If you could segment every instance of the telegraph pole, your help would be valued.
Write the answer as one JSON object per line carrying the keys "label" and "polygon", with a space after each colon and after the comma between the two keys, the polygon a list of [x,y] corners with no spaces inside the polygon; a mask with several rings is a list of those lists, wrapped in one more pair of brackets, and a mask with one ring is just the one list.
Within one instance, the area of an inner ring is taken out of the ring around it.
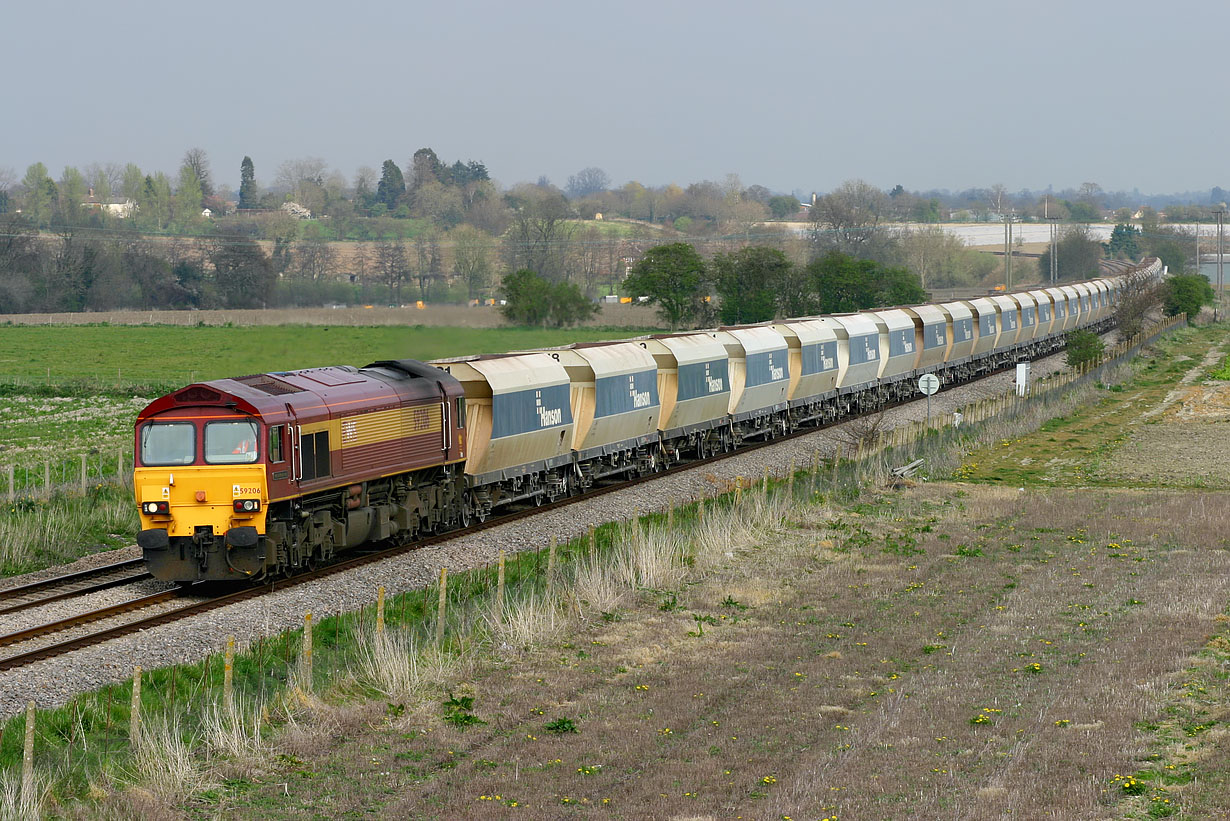
{"label": "telegraph pole", "polygon": [[1215,322],[1220,320],[1220,310],[1222,306],[1224,282],[1223,269],[1224,235],[1224,219],[1226,212],[1225,203],[1221,203],[1215,210],[1217,221],[1217,300],[1215,308]]}
{"label": "telegraph pole", "polygon": [[1049,278],[1050,284],[1054,285],[1057,280],[1057,226],[1058,216],[1052,217],[1049,214],[1049,194],[1044,201],[1044,218],[1049,224],[1049,241],[1050,245],[1049,262]]}

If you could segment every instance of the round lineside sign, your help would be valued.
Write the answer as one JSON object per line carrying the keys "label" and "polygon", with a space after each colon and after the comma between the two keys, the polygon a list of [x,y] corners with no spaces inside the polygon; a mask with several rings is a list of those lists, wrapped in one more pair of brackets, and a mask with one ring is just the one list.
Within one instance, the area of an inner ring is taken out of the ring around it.
{"label": "round lineside sign", "polygon": [[923,375],[919,378],[918,385],[920,392],[928,396],[935,394],[938,390],[940,386],[940,379],[934,374],[929,373]]}

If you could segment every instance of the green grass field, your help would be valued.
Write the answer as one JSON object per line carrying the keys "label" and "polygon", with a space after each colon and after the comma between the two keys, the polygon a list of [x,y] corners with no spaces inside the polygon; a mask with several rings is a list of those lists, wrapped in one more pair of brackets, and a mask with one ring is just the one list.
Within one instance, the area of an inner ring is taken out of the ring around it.
{"label": "green grass field", "polygon": [[509,351],[636,336],[645,329],[595,328],[553,330],[518,328],[483,329],[452,327],[369,327],[269,326],[214,327],[133,326],[0,326],[0,383],[24,385],[87,386],[105,390],[130,386],[164,386],[169,388],[193,381],[263,372],[342,364],[360,366],[382,359],[429,359],[460,355]]}

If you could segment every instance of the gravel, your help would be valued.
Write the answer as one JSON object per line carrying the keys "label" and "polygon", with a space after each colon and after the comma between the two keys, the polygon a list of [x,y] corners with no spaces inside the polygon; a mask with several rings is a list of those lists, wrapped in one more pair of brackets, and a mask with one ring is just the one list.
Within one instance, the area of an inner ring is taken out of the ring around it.
{"label": "gravel", "polygon": [[[389,595],[434,584],[443,565],[452,573],[494,562],[500,549],[511,552],[544,548],[553,536],[562,542],[585,533],[593,523],[627,518],[635,511],[653,511],[715,493],[738,477],[759,478],[764,472],[783,473],[791,463],[807,465],[818,450],[822,457],[834,453],[846,423],[690,470],[645,483],[403,555],[145,631],[0,675],[0,718],[18,714],[30,699],[43,708],[61,705],[76,694],[130,678],[135,664],[147,669],[196,661],[224,650],[228,635],[238,637],[240,647],[257,638],[300,627],[307,611],[318,617],[360,608],[373,602],[381,584]],[[976,400],[1009,390],[1016,376],[1011,370],[932,396],[931,413],[939,416]],[[133,547],[89,556],[67,567],[58,567],[10,580],[12,585],[121,560],[140,553]],[[885,411],[882,428],[924,419],[927,402],[920,400]],[[80,607],[70,601],[38,608],[39,622],[62,618]],[[136,584],[93,595],[90,602],[116,602],[135,596],[142,585]],[[1062,353],[1033,363],[1035,379],[1062,368]],[[17,621],[5,620],[4,633],[20,628]]]}

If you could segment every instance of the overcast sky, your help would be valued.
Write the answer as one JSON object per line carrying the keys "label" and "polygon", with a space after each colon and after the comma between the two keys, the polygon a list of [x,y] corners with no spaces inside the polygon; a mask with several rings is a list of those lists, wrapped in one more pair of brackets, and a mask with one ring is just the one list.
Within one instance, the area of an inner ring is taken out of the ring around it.
{"label": "overcast sky", "polygon": [[64,166],[113,161],[174,173],[187,147],[205,148],[218,183],[237,188],[241,158],[250,154],[263,184],[284,160],[317,155],[350,178],[357,167],[393,159],[404,168],[414,150],[428,145],[445,161],[480,159],[505,186],[546,176],[561,187],[584,166],[602,167],[615,182],[687,183],[731,174],[779,192],[825,190],[856,176],[882,187],[959,189],[1002,182],[1012,190],[1074,187],[1091,180],[1109,190],[1178,191],[1230,184],[1223,162],[1228,113],[1220,91],[1226,78],[1230,4],[1222,2],[946,1],[673,2],[669,0],[349,3],[303,0],[44,2],[7,3],[2,46],[0,165],[21,174],[39,160],[58,178]]}

